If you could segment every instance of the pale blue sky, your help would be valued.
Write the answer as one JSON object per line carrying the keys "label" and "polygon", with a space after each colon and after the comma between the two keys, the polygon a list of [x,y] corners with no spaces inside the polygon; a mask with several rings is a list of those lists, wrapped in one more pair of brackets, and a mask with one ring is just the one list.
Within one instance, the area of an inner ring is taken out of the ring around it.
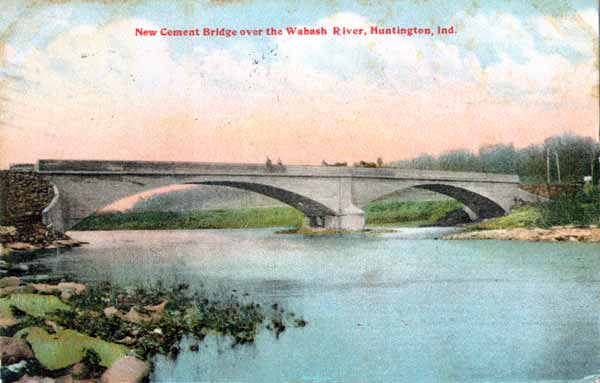
{"label": "pale blue sky", "polygon": [[[522,146],[565,131],[595,137],[598,129],[598,4],[596,0],[541,0],[457,1],[425,0],[372,2],[368,1],[264,1],[169,1],[155,0],[58,2],[3,0],[0,10],[0,36],[4,45],[0,51],[0,81],[4,81],[0,102],[0,163],[25,162],[44,157],[246,161],[261,162],[266,152],[292,163],[318,163],[329,150],[331,162],[374,158],[397,159],[458,148],[476,149],[482,145],[507,141]],[[456,35],[414,36],[300,37],[296,36],[216,38],[134,37],[136,27],[183,29],[224,27],[232,29],[322,25],[360,27],[430,27],[455,25]]]}
{"label": "pale blue sky", "polygon": [[[372,22],[382,26],[426,26],[447,25],[458,19],[479,13],[494,17],[498,12],[510,14],[523,21],[532,16],[568,17],[587,9],[598,10],[598,2],[594,0],[498,0],[494,1],[474,0],[437,1],[433,0],[393,1],[376,2],[358,1],[287,1],[283,6],[281,1],[235,1],[225,5],[217,5],[221,1],[126,1],[118,5],[108,5],[104,2],[74,1],[64,4],[46,4],[42,1],[3,0],[3,7],[0,11],[0,30],[5,30],[4,40],[17,48],[26,49],[31,46],[42,47],[59,34],[79,24],[103,25],[117,19],[138,18],[147,20],[157,25],[172,28],[191,28],[206,26],[233,28],[248,27],[262,28],[270,26],[283,28],[292,25],[312,25],[319,20],[339,12],[351,12],[365,16]],[[539,34],[532,33],[536,48],[542,52],[555,51],[574,61],[582,59],[581,54],[567,47],[552,47],[545,43]],[[494,48],[484,44],[477,44],[472,50],[484,65],[499,59]],[[175,54],[184,54],[198,44],[198,39],[171,39],[169,43]],[[227,47],[235,43],[237,39],[202,39],[202,45]],[[519,60],[517,42],[504,41],[505,48]],[[268,46],[270,38],[255,38],[250,42],[259,48]],[[494,31],[476,30],[477,34],[493,33]],[[534,31],[534,27],[526,25],[528,29]]]}

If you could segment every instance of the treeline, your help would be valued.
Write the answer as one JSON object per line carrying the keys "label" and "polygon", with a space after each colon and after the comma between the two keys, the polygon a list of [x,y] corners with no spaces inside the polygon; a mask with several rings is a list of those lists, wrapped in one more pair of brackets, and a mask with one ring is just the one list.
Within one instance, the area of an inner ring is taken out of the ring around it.
{"label": "treeline", "polygon": [[565,134],[548,138],[541,144],[531,145],[524,148],[517,148],[512,144],[501,144],[484,146],[476,153],[466,150],[456,150],[445,152],[438,156],[423,154],[411,160],[394,161],[390,165],[396,167],[429,170],[464,171],[518,174],[522,182],[537,183],[545,183],[549,179],[551,183],[565,183],[582,182],[585,176],[593,176],[594,183],[597,183],[600,171],[598,160],[600,153],[600,146],[591,137],[584,137],[572,134]]}

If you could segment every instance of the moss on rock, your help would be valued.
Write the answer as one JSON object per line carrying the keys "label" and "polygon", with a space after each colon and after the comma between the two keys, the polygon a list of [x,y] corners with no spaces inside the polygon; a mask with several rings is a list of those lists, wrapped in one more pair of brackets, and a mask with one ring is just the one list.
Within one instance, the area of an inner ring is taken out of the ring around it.
{"label": "moss on rock", "polygon": [[0,299],[0,311],[4,312],[4,310],[14,307],[27,314],[36,317],[42,317],[48,314],[59,310],[70,311],[71,309],[68,305],[64,304],[60,299],[55,296],[49,295],[25,294],[15,294],[8,297]]}
{"label": "moss on rock", "polygon": [[50,370],[56,370],[65,368],[81,361],[85,357],[87,349],[93,351],[100,357],[100,366],[109,367],[117,360],[127,355],[129,350],[123,346],[108,342],[82,334],[73,330],[60,330],[55,334],[50,334],[44,329],[37,327],[32,327],[21,330],[17,335],[23,336],[31,345],[36,358],[44,367]]}
{"label": "moss on rock", "polygon": [[13,307],[31,316],[39,318],[46,316],[48,314],[60,310],[69,311],[72,309],[57,298],[58,297],[47,295],[48,296],[25,293],[23,294],[14,294],[8,297],[0,298],[0,328],[7,328],[18,324],[20,321],[13,312]]}

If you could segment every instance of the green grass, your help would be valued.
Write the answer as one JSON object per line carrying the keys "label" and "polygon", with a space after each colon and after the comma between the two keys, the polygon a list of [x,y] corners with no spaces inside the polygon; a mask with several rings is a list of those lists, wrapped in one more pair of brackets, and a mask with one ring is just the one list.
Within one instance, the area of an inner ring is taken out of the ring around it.
{"label": "green grass", "polygon": [[470,228],[474,230],[494,230],[501,229],[524,228],[530,228],[539,226],[539,222],[542,214],[540,207],[534,206],[524,206],[512,210],[508,215],[488,220],[472,226]]}
{"label": "green grass", "polygon": [[[109,213],[90,216],[78,224],[73,230],[135,230],[202,229],[247,228],[278,227],[302,227],[304,215],[296,209],[284,207],[273,208],[259,208],[216,210],[201,210],[186,212],[139,212]],[[449,199],[448,201],[390,202],[379,202],[370,204],[365,210],[367,224],[373,225],[413,226],[431,225],[451,211],[461,208],[463,204]]]}
{"label": "green grass", "polygon": [[287,226],[301,226],[303,221],[303,214],[296,209],[283,207],[276,207],[272,208],[259,208],[178,212],[142,212],[98,214],[88,217],[77,225],[73,230],[140,230],[195,229],[247,228],[253,228]]}
{"label": "green grass", "polygon": [[424,201],[390,202],[378,202],[368,205],[365,210],[366,216],[366,221],[368,225],[383,225],[412,226],[431,225],[452,211],[462,208],[463,205],[459,202],[454,200],[445,200],[443,201]]}
{"label": "green grass", "polygon": [[485,230],[540,227],[546,227],[568,225],[582,226],[595,225],[600,224],[600,191],[593,189],[585,191],[580,191],[574,194],[566,194],[558,196],[544,203],[519,207],[512,210],[508,215],[494,219],[472,226],[473,230]]}
{"label": "green grass", "polygon": [[[87,218],[76,226],[74,230],[149,230],[172,229],[213,229],[279,227],[302,227],[304,215],[292,207],[274,207],[219,210],[201,210],[186,212],[134,212],[99,214]],[[472,230],[483,230],[540,227],[571,224],[583,226],[600,223],[600,192],[592,190],[586,193],[581,192],[575,195],[561,196],[543,204],[523,206],[512,210],[508,215],[490,220],[471,226]],[[431,225],[453,211],[464,207],[460,202],[453,200],[433,201],[375,202],[365,208],[367,225],[412,227]]]}

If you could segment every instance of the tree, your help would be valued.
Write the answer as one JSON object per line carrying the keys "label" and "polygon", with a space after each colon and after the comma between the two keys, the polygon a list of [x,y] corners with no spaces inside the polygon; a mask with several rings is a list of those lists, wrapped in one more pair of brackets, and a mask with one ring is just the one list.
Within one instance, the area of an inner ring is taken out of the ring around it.
{"label": "tree", "polygon": [[479,149],[479,155],[480,171],[485,172],[513,174],[517,172],[517,165],[518,159],[517,152],[513,144],[498,144],[496,145],[492,145],[484,146]]}

